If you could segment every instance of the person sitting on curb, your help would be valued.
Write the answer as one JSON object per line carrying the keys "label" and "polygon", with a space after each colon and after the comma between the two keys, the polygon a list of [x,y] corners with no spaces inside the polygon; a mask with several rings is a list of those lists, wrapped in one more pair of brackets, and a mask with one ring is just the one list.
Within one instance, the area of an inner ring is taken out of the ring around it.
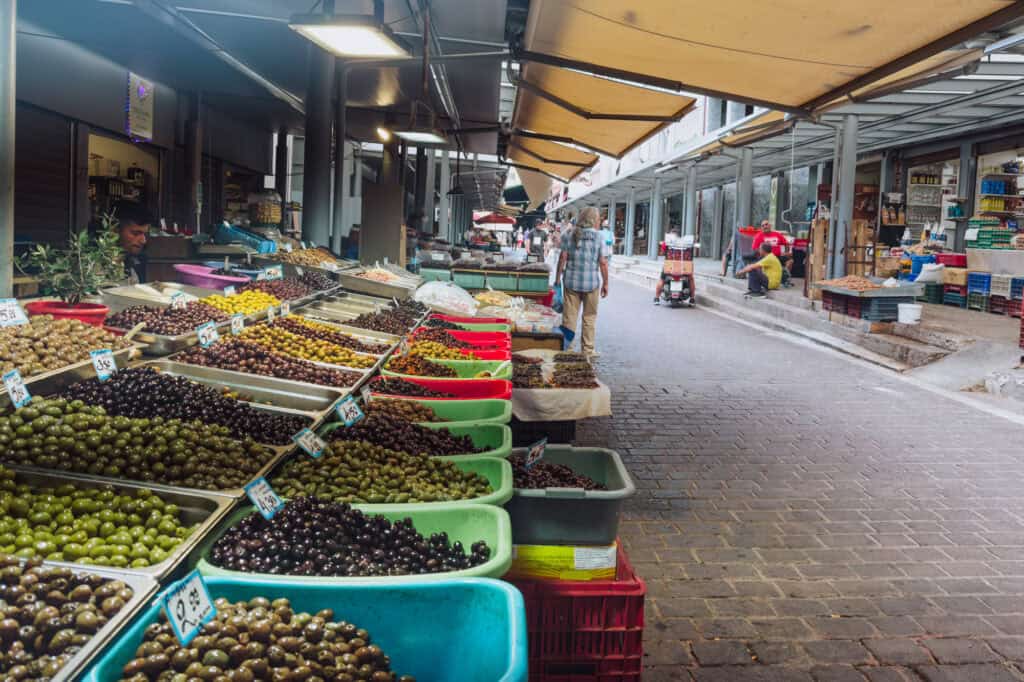
{"label": "person sitting on curb", "polygon": [[774,290],[779,288],[782,278],[782,266],[780,261],[772,252],[772,244],[762,243],[759,249],[761,259],[738,271],[737,276],[748,274],[748,296],[757,297],[764,297],[767,290]]}

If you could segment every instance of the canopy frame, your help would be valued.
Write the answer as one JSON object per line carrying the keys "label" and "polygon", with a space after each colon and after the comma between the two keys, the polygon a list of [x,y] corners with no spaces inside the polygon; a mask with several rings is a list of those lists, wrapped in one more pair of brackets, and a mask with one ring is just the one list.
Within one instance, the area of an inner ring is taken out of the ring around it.
{"label": "canopy frame", "polygon": [[593,112],[582,108],[522,78],[518,78],[513,81],[516,86],[540,97],[582,118],[589,120],[647,121],[654,122],[674,122],[694,106],[692,102],[688,105],[677,115],[627,114],[613,114]]}
{"label": "canopy frame", "polygon": [[582,169],[592,166],[594,162],[589,163],[564,160],[547,158],[512,141],[509,144],[524,153],[542,162],[559,165],[574,166]]}

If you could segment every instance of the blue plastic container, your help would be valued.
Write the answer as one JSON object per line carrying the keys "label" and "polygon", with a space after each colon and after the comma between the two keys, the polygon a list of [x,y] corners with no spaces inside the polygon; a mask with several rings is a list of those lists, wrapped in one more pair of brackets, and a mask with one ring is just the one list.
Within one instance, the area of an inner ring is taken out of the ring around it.
{"label": "blue plastic container", "polygon": [[1024,298],[1024,278],[1011,278],[1011,299],[1020,299]]}
{"label": "blue plastic container", "polygon": [[[313,585],[227,578],[208,578],[206,583],[213,598],[223,597],[233,601],[247,600],[257,596],[288,598],[296,610],[312,612],[331,607],[337,620],[345,620],[369,631],[372,639],[391,659],[392,669],[400,674],[414,675],[419,682],[518,682],[527,680],[527,638],[524,605],[522,594],[508,583],[491,579],[459,579],[412,585],[375,585],[369,584]],[[87,682],[107,682],[121,678],[122,667],[130,660],[141,641],[146,627],[157,620],[160,606],[154,606],[136,618],[131,628],[122,633],[83,679]],[[455,644],[446,651],[438,650],[440,632],[445,641]]]}
{"label": "blue plastic container", "polygon": [[911,281],[915,280],[920,273],[923,265],[927,263],[935,263],[935,255],[920,256],[912,255],[911,258]]}
{"label": "blue plastic container", "polygon": [[978,293],[989,294],[991,286],[991,273],[969,272],[967,280],[968,293]]}

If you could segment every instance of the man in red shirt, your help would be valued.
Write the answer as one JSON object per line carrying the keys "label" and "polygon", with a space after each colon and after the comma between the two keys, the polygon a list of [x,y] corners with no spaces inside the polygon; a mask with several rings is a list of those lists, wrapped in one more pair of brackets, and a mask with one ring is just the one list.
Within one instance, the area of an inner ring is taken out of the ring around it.
{"label": "man in red shirt", "polygon": [[764,243],[771,245],[773,254],[780,260],[783,266],[783,286],[789,286],[789,277],[793,262],[790,250],[788,237],[783,233],[773,230],[769,220],[763,220],[760,227],[761,231],[753,238],[752,247],[755,254],[759,252],[760,246]]}

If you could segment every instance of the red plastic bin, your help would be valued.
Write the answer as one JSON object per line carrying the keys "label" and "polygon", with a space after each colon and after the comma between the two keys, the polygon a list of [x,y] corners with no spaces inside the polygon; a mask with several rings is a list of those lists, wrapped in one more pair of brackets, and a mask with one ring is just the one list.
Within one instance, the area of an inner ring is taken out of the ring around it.
{"label": "red plastic bin", "polygon": [[620,543],[618,547],[616,580],[601,580],[588,582],[529,580],[508,580],[523,593],[527,620],[530,682],[581,682],[588,679],[603,682],[639,682],[642,675],[645,584],[635,573]]}
{"label": "red plastic bin", "polygon": [[935,254],[936,263],[950,267],[967,268],[967,258],[966,254],[952,253]]}
{"label": "red plastic bin", "polygon": [[464,317],[460,316],[452,316],[438,313],[430,314],[429,319],[438,319],[458,324],[510,324],[509,320],[505,318]]}
{"label": "red plastic bin", "polygon": [[434,378],[382,377],[378,376],[371,379],[367,385],[371,393],[386,397],[407,398],[408,396],[381,393],[374,390],[374,386],[384,379],[396,379],[417,384],[433,391],[453,394],[455,398],[415,398],[419,400],[454,400],[477,399],[493,399],[510,400],[512,393],[512,384],[509,380],[497,379],[479,379],[471,381]]}
{"label": "red plastic bin", "polygon": [[[455,339],[472,345],[479,348],[511,349],[511,334],[500,332],[484,332],[464,331],[446,330]],[[423,327],[419,327],[412,332],[413,337],[417,336],[429,328]]]}
{"label": "red plastic bin", "polygon": [[472,352],[479,360],[496,361],[505,361],[511,359],[511,349],[484,349],[474,348],[472,349],[459,349],[462,354],[467,356]]}

